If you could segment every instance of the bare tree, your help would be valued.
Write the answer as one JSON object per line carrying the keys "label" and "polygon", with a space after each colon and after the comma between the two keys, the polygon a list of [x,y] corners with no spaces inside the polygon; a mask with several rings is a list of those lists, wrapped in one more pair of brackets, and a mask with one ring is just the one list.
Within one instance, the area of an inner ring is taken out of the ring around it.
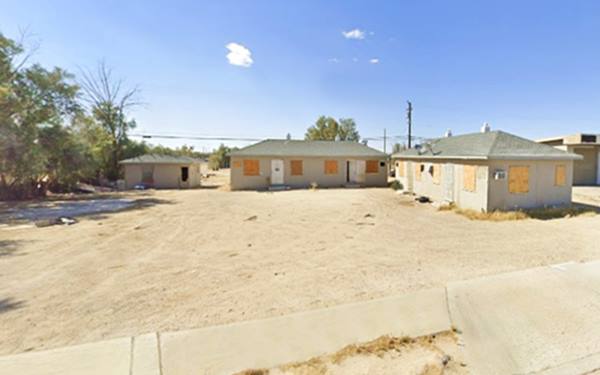
{"label": "bare tree", "polygon": [[102,61],[98,65],[96,70],[81,70],[81,77],[79,84],[84,94],[82,99],[87,105],[89,111],[95,120],[100,124],[110,137],[111,145],[105,173],[108,178],[114,180],[119,177],[119,161],[122,155],[122,150],[127,138],[127,132],[135,127],[135,121],[126,119],[128,112],[143,103],[139,100],[140,92],[139,85],[132,88],[125,88],[123,79],[115,79],[111,68]]}

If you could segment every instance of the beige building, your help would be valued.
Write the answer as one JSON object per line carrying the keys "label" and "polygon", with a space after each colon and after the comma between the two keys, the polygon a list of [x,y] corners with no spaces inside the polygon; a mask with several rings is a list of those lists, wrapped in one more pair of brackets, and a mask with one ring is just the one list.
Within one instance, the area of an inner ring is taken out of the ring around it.
{"label": "beige building", "polygon": [[179,157],[164,155],[147,154],[137,157],[124,160],[119,163],[124,167],[125,183],[126,188],[130,189],[136,186],[143,186],[147,188],[170,189],[191,188],[201,186],[201,174],[202,162],[196,159],[189,157]]}
{"label": "beige building", "polygon": [[315,184],[321,187],[365,186],[387,186],[387,157],[384,153],[357,142],[341,141],[267,140],[266,140],[250,146],[231,152],[231,167],[230,182],[232,190],[249,189],[262,189],[287,187],[296,188],[305,188]]}
{"label": "beige building", "polygon": [[500,131],[494,131],[454,136],[437,139],[417,149],[412,149],[392,155],[396,178],[403,186],[403,190],[422,196],[426,196],[435,201],[453,203],[459,207],[482,211],[524,209],[549,206],[561,206],[570,205],[572,189],[573,161],[582,157]]}
{"label": "beige building", "polygon": [[574,161],[573,174],[573,185],[600,185],[600,135],[590,134],[575,134],[567,136],[549,138],[538,140],[537,142],[555,147],[562,150],[580,155],[583,159]]}

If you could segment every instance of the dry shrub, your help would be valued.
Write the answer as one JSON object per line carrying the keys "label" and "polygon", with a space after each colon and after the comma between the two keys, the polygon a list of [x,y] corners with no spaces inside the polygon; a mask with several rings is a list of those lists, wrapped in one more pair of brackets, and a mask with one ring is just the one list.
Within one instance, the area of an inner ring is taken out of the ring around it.
{"label": "dry shrub", "polygon": [[543,208],[527,210],[504,211],[496,210],[489,212],[483,212],[470,209],[461,209],[454,206],[454,204],[439,206],[438,211],[453,211],[471,220],[494,221],[510,221],[530,219],[547,220],[561,218],[567,218],[584,215],[589,216],[595,215],[598,211],[592,208],[576,207],[565,207]]}

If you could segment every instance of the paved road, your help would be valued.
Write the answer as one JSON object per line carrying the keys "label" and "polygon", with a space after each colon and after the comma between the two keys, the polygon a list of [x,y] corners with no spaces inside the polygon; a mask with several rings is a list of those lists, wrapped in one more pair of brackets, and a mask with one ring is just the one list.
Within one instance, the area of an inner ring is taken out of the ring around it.
{"label": "paved road", "polygon": [[418,336],[450,329],[452,323],[460,333],[468,368],[475,374],[582,374],[600,369],[600,261],[581,264],[572,263],[532,269],[448,284],[447,288],[422,291],[402,296],[353,304],[263,320],[244,322],[195,330],[137,336],[40,352],[27,353],[0,358],[0,374],[102,374],[167,375],[201,373],[229,373],[248,368],[268,367],[334,351],[352,342],[366,341],[385,334]]}

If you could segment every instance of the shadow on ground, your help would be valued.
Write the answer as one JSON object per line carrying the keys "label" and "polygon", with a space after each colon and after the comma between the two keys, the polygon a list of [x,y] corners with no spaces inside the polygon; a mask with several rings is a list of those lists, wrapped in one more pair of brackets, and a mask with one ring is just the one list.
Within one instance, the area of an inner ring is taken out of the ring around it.
{"label": "shadow on ground", "polygon": [[12,240],[0,240],[0,258],[5,257],[16,255],[19,250],[22,241]]}
{"label": "shadow on ground", "polygon": [[0,314],[16,309],[23,307],[24,303],[24,301],[17,301],[12,298],[8,297],[10,298],[0,298]]}
{"label": "shadow on ground", "polygon": [[42,202],[21,207],[15,207],[4,210],[0,213],[0,223],[8,223],[33,222],[37,223],[47,221],[53,224],[55,219],[62,217],[91,217],[95,219],[105,218],[107,213],[113,213],[136,209],[142,209],[154,206],[160,204],[172,204],[172,201],[158,198],[141,198],[137,199],[123,198],[115,199],[111,198],[103,199],[77,200],[54,202],[55,201]]}

